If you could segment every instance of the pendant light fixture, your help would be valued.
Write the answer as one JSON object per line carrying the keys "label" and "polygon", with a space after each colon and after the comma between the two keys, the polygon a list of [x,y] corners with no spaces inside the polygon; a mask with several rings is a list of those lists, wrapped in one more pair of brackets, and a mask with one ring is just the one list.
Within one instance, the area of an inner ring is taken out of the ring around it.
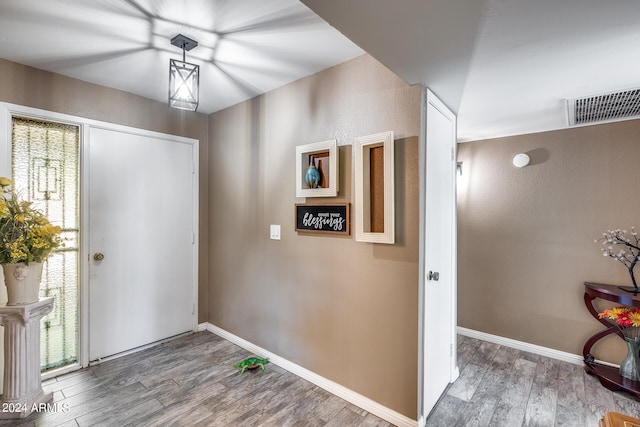
{"label": "pendant light fixture", "polygon": [[182,61],[170,59],[169,88],[169,107],[192,111],[196,111],[199,103],[199,66],[185,61],[185,52],[190,50],[198,46],[198,42],[180,34],[171,39],[171,44],[182,49],[183,53]]}

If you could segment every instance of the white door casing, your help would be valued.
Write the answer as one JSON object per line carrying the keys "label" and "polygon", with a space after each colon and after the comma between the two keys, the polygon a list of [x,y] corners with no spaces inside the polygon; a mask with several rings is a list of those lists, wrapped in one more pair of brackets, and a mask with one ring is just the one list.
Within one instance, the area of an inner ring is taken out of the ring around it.
{"label": "white door casing", "polygon": [[456,150],[456,116],[429,90],[423,87],[423,99],[421,155],[421,203],[420,300],[419,410],[418,420],[422,424],[448,385],[458,377],[456,354],[456,231],[455,182]]}
{"label": "white door casing", "polygon": [[[88,269],[89,273],[89,360],[93,361],[192,330],[195,307],[194,283],[198,273],[193,269],[195,252],[193,248],[195,241],[193,206],[194,146],[188,143],[179,142],[168,136],[153,136],[119,130],[91,127],[89,131],[88,158],[88,223],[89,245]],[[95,254],[102,254],[103,260],[93,259]]]}

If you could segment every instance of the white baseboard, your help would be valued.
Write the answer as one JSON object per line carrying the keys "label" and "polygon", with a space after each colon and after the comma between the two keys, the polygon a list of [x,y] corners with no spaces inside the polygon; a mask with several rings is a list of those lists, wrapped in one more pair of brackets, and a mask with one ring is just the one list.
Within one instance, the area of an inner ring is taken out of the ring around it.
{"label": "white baseboard", "polygon": [[201,332],[207,330],[207,327],[208,323],[199,323],[197,327],[197,332]]}
{"label": "white baseboard", "polygon": [[[550,348],[516,340],[482,332],[458,326],[457,329],[458,334],[470,337],[516,349],[559,360],[578,365],[584,365],[584,360],[582,356]],[[597,362],[618,368],[618,365],[598,360]]]}
{"label": "white baseboard", "polygon": [[409,418],[368,398],[296,364],[243,339],[214,325],[209,323],[199,325],[198,330],[203,326],[207,330],[231,342],[260,357],[269,358],[270,362],[306,380],[331,393],[381,418],[390,423],[400,427],[417,427],[417,421]]}

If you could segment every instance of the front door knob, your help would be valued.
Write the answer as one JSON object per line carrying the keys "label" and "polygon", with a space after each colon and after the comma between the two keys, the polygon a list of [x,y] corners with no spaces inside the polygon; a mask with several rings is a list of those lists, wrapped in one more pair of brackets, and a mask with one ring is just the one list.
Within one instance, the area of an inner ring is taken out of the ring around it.
{"label": "front door knob", "polygon": [[93,259],[96,261],[100,261],[104,259],[104,255],[101,253],[96,253],[93,255]]}

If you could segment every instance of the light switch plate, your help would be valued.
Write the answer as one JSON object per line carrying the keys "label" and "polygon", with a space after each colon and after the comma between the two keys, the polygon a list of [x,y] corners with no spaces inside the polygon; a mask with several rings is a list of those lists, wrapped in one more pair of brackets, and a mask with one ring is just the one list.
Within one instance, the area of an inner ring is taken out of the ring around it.
{"label": "light switch plate", "polygon": [[280,240],[281,238],[281,226],[279,225],[270,225],[270,238],[273,240]]}

